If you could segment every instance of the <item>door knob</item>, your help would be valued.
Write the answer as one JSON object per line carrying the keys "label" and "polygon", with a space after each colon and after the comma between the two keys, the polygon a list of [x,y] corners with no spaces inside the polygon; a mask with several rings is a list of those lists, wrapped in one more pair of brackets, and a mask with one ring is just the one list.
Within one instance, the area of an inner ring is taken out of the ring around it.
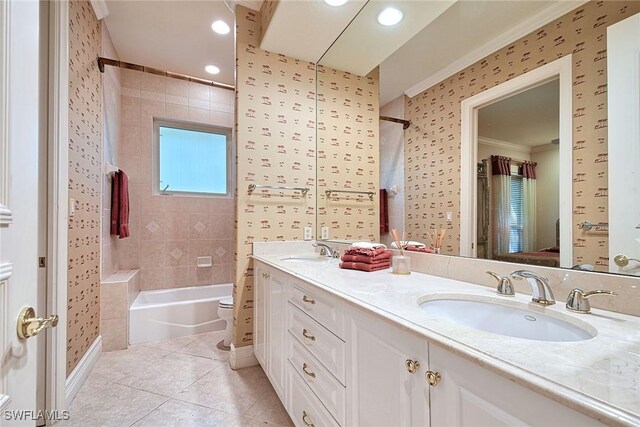
{"label": "door knob", "polygon": [[17,334],[20,339],[27,339],[37,335],[46,328],[51,328],[57,326],[59,318],[59,315],[53,315],[46,318],[36,317],[35,310],[31,307],[25,307],[19,314],[17,325]]}
{"label": "door knob", "polygon": [[621,267],[627,266],[629,263],[629,261],[633,261],[640,262],[640,260],[632,258],[629,258],[625,255],[621,254],[614,256],[614,260],[615,264]]}

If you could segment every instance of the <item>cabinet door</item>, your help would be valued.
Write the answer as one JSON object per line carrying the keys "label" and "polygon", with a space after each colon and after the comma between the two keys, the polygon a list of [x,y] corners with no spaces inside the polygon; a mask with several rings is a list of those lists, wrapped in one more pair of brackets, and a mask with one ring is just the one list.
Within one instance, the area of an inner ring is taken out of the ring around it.
{"label": "cabinet door", "polygon": [[471,426],[475,427],[522,426],[603,426],[603,424],[513,382],[435,345],[431,344],[429,348],[429,362],[431,370],[440,374],[441,378],[437,385],[432,388],[430,393],[431,425],[435,427]]}
{"label": "cabinet door", "polygon": [[254,267],[254,328],[253,339],[254,353],[257,359],[265,371],[267,370],[266,359],[266,350],[267,342],[266,329],[267,287],[269,278],[269,268],[259,262],[255,262]]}
{"label": "cabinet door", "polygon": [[[428,386],[423,376],[428,365],[428,345],[426,340],[403,330],[380,319],[355,310],[347,313],[348,322],[347,353],[347,420],[347,425],[360,426],[425,426],[429,425]],[[420,365],[412,374],[406,366],[407,360],[418,361]]]}
{"label": "cabinet door", "polygon": [[268,281],[267,304],[267,335],[268,339],[267,356],[268,375],[276,392],[280,397],[282,401],[285,401],[285,372],[287,356],[285,349],[287,348],[286,336],[287,330],[286,324],[287,294],[287,283],[285,277],[272,269]]}

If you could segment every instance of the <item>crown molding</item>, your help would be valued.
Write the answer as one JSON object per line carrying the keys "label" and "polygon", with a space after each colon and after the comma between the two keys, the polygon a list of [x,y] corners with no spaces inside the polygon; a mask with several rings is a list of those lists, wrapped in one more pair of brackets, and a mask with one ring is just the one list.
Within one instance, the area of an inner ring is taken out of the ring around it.
{"label": "crown molding", "polygon": [[560,1],[555,3],[533,16],[520,23],[464,56],[453,62],[415,85],[409,88],[404,92],[408,97],[412,98],[435,85],[454,74],[466,68],[502,48],[566,14],[588,2],[588,0],[572,0],[570,1]]}
{"label": "crown molding", "polygon": [[531,152],[532,154],[537,153],[549,151],[559,150],[559,144],[548,143],[547,144],[536,146],[531,148]]}
{"label": "crown molding", "polygon": [[488,146],[499,148],[506,149],[517,152],[528,154],[532,153],[532,147],[527,146],[496,139],[478,136],[478,144],[482,144]]}
{"label": "crown molding", "polygon": [[90,0],[91,5],[93,9],[95,15],[98,20],[101,20],[110,14],[105,0]]}

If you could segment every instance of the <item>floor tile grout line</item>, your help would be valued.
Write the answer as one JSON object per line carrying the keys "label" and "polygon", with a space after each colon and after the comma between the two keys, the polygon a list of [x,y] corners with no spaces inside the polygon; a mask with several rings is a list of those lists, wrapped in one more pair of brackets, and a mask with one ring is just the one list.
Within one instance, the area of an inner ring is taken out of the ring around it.
{"label": "floor tile grout line", "polygon": [[170,398],[167,398],[167,399],[158,405],[156,406],[144,415],[139,418],[131,424],[130,423],[129,427],[135,426],[134,425],[143,419],[148,416],[155,411],[159,409],[159,408],[170,400]]}

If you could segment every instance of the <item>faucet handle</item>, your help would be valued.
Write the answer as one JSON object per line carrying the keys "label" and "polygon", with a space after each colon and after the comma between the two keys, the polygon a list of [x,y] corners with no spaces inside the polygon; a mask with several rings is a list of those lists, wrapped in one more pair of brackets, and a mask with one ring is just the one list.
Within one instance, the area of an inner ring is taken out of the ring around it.
{"label": "faucet handle", "polygon": [[590,313],[590,304],[588,298],[595,295],[606,295],[617,296],[616,292],[609,290],[597,290],[585,292],[578,288],[575,288],[570,292],[566,302],[566,308],[571,311],[586,314]]}
{"label": "faucet handle", "polygon": [[515,292],[514,288],[509,278],[510,277],[502,277],[495,273],[491,271],[486,271],[486,273],[496,279],[498,283],[497,290],[497,294],[505,296],[514,296]]}

